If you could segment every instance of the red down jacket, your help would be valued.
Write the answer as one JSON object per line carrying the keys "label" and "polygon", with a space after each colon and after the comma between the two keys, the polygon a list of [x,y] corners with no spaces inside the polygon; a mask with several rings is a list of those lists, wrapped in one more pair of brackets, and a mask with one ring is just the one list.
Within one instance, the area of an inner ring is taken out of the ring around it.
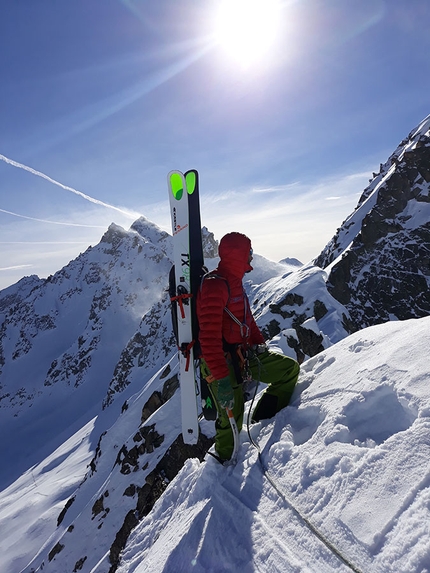
{"label": "red down jacket", "polygon": [[[202,355],[215,379],[219,380],[229,375],[228,368],[223,348],[223,337],[228,343],[247,344],[251,345],[263,343],[264,339],[251,313],[248,300],[243,288],[242,281],[245,273],[253,270],[249,263],[251,242],[249,238],[240,233],[233,232],[226,235],[221,239],[219,247],[220,262],[217,269],[203,281],[197,300],[197,311],[200,329],[199,339]],[[249,329],[247,339],[242,337],[240,326],[223,310],[226,306],[241,323],[245,323]]]}

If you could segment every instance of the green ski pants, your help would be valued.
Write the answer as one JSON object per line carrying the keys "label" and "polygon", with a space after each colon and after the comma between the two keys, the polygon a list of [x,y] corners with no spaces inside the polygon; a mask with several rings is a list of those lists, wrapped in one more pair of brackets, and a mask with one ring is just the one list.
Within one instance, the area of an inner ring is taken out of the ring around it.
{"label": "green ski pants", "polygon": [[[250,359],[249,364],[252,379],[266,383],[268,386],[256,406],[252,415],[252,421],[257,421],[271,417],[288,405],[294,390],[299,374],[299,365],[295,360],[284,355],[266,350],[261,354]],[[215,444],[217,455],[224,460],[230,459],[234,446],[233,435],[226,411],[219,406],[217,399],[218,382],[216,380],[208,386],[216,405],[218,415],[215,425],[216,429]],[[243,426],[244,407],[244,397],[242,384],[237,382],[232,366],[230,366],[230,379],[234,393],[234,401],[233,412],[239,432]]]}

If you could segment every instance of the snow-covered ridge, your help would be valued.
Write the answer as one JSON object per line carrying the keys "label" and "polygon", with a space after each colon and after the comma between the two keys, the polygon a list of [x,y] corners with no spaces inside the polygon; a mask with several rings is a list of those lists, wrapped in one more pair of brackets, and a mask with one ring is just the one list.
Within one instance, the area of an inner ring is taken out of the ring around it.
{"label": "snow-covered ridge", "polygon": [[329,293],[346,307],[350,314],[355,329],[393,319],[404,319],[427,316],[430,311],[430,117],[426,117],[396,149],[364,192],[355,211],[343,224],[315,262],[328,273],[327,286]]}
{"label": "snow-covered ridge", "polygon": [[[405,573],[428,570],[430,543],[426,528],[429,518],[428,471],[430,412],[430,396],[426,350],[429,344],[430,318],[400,323],[389,323],[364,330],[349,337],[303,365],[301,378],[292,403],[272,421],[252,427],[250,432],[261,448],[264,463],[288,499],[358,571],[365,573]],[[256,452],[243,431],[239,463],[228,471],[209,458],[204,464],[190,460],[148,516],[142,520],[130,537],[117,573],[208,571],[294,571],[331,573],[349,570],[298,518],[263,476]]]}
{"label": "snow-covered ridge", "polygon": [[[355,210],[341,225],[336,234],[326,246],[314,263],[323,268],[327,268],[329,264],[335,263],[338,258],[349,248],[353,239],[357,236],[361,229],[365,217],[375,206],[378,199],[378,193],[396,171],[397,167],[405,158],[405,154],[423,146],[429,145],[430,135],[430,114],[414,129],[410,133],[399,145],[384,164],[381,163],[379,173],[373,173],[374,176],[369,185],[362,194]],[[428,195],[428,186],[426,186],[426,191]]]}
{"label": "snow-covered ridge", "polygon": [[[289,501],[362,573],[407,573],[426,570],[430,543],[426,531],[429,515],[427,466],[429,453],[430,403],[426,350],[429,344],[429,317],[400,323],[388,323],[360,331],[305,362],[292,403],[272,420],[252,426],[251,435],[262,450],[263,462]],[[0,540],[3,563],[11,573],[78,571],[100,573],[116,570],[120,573],[211,571],[300,570],[307,573],[349,570],[296,516],[262,474],[256,451],[243,431],[238,465],[225,469],[211,458],[202,463],[195,459],[189,460],[148,514],[143,516],[131,532],[116,567],[112,570],[112,542],[118,529],[114,516],[130,514],[141,495],[138,484],[149,486],[157,460],[161,460],[170,438],[161,439],[160,428],[168,429],[172,438],[179,428],[174,425],[177,394],[145,419],[145,428],[153,428],[152,453],[145,448],[136,458],[128,454],[142,443],[140,422],[144,403],[174,375],[174,363],[156,374],[145,389],[129,400],[127,408],[101,439],[99,452],[85,481],[74,493],[51,537],[28,566],[15,558],[13,536],[5,527],[6,537]],[[46,511],[59,496],[63,485],[58,476],[77,476],[87,462],[92,425],[88,427],[61,450],[20,478],[20,511],[14,513],[15,532],[37,551],[37,537],[31,534],[42,508]],[[15,487],[1,493],[1,507],[18,507]],[[31,515],[24,510],[31,498],[35,504]],[[45,530],[39,525],[39,535]]]}

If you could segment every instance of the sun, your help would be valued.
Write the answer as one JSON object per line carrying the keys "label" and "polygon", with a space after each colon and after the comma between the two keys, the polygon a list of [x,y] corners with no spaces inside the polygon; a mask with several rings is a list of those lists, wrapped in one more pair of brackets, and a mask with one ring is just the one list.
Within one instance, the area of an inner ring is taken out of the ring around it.
{"label": "sun", "polygon": [[276,39],[280,16],[280,0],[221,0],[215,22],[215,40],[226,52],[228,57],[237,61],[242,67],[248,67],[264,59],[268,54]]}

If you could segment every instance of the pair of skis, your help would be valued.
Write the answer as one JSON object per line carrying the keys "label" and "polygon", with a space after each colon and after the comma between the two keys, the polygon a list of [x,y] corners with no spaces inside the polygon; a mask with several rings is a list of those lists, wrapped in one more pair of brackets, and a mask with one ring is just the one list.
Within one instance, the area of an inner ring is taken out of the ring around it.
{"label": "pair of skis", "polygon": [[[196,444],[199,436],[197,396],[199,392],[196,382],[194,355],[195,345],[198,338],[198,324],[195,305],[204,267],[199,196],[199,178],[197,170],[190,170],[184,174],[179,171],[171,171],[168,175],[168,188],[171,213],[174,254],[175,293],[171,293],[172,301],[177,303],[177,339],[179,351],[182,432],[184,443],[189,444]],[[227,410],[234,437],[234,449],[232,460],[236,458],[238,447],[238,429],[231,410]]]}
{"label": "pair of skis", "polygon": [[203,265],[203,255],[199,199],[199,178],[196,170],[190,170],[184,174],[179,171],[171,171],[168,175],[168,184],[172,226],[176,292],[172,299],[177,305],[177,340],[179,351],[182,432],[184,443],[196,445],[199,433],[197,396],[198,392],[194,366],[194,345],[198,335],[195,307],[197,293],[199,286],[199,279]]}

